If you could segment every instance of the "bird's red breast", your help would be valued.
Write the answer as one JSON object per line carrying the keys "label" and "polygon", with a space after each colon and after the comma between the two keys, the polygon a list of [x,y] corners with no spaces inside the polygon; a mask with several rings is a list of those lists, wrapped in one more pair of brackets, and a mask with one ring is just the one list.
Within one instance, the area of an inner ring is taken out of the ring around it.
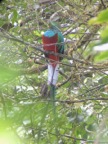
{"label": "bird's red breast", "polygon": [[[58,53],[58,49],[57,44],[58,40],[58,36],[56,33],[55,35],[51,37],[47,37],[43,35],[42,37],[43,45],[44,50],[47,51],[51,52]],[[57,66],[56,65],[59,60],[59,56],[56,56],[52,54],[48,54],[48,58],[53,66]]]}

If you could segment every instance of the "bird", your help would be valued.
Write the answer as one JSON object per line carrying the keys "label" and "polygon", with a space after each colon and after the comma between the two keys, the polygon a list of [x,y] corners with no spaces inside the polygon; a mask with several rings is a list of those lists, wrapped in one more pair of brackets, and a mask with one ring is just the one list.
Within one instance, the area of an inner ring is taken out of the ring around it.
{"label": "bird", "polygon": [[50,97],[52,97],[54,101],[55,100],[55,96],[56,84],[58,79],[59,67],[59,63],[63,58],[58,55],[54,55],[49,52],[64,54],[64,37],[61,31],[60,30],[58,23],[52,21],[52,22],[49,23],[49,29],[45,31],[43,35],[42,34],[43,49],[48,53],[45,53],[45,56],[47,60],[48,64],[48,84],[50,87]]}

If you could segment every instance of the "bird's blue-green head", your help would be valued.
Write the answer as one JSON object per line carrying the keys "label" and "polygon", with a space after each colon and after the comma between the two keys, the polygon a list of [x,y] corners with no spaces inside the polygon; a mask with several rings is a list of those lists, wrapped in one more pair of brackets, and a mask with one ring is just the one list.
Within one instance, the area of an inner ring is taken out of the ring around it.
{"label": "bird's blue-green head", "polygon": [[56,22],[53,21],[49,23],[49,26],[50,28],[60,30],[60,25]]}

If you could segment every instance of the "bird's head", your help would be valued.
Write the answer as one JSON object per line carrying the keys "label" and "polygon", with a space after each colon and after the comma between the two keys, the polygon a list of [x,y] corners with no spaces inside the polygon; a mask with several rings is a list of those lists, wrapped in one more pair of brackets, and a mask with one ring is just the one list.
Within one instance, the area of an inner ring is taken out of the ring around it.
{"label": "bird's head", "polygon": [[55,29],[60,30],[60,26],[57,22],[51,21],[53,22],[49,22],[49,27]]}

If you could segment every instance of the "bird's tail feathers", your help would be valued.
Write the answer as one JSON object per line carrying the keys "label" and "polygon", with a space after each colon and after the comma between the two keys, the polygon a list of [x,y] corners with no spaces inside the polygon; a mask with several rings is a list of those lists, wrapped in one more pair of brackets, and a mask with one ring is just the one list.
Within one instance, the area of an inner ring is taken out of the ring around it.
{"label": "bird's tail feathers", "polygon": [[54,99],[55,101],[55,85],[51,84],[50,91],[50,95],[53,101]]}

